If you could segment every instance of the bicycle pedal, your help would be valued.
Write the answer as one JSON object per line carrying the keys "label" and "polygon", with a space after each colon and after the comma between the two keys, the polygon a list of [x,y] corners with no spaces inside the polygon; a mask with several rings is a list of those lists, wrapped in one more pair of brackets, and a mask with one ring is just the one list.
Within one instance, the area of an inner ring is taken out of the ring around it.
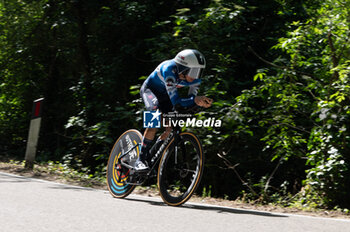
{"label": "bicycle pedal", "polygon": [[140,173],[136,172],[134,173],[132,174],[134,175],[129,175],[129,181],[126,181],[127,184],[134,185],[141,185],[145,182],[146,178],[145,179],[146,175],[140,175]]}
{"label": "bicycle pedal", "polygon": [[126,181],[126,185],[127,184],[138,186],[143,184],[145,180],[138,180],[134,182],[130,182]]}
{"label": "bicycle pedal", "polygon": [[130,182],[126,181],[125,183],[131,185],[133,185],[138,186],[143,184],[143,182]]}

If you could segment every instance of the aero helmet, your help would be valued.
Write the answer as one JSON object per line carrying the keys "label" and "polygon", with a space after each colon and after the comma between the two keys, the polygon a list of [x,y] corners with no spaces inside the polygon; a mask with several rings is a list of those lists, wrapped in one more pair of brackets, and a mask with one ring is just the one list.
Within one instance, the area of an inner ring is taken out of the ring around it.
{"label": "aero helmet", "polygon": [[194,49],[187,49],[178,53],[174,59],[174,60],[177,65],[179,72],[185,75],[187,75],[195,79],[196,79],[200,78],[206,65],[206,62],[204,56],[198,51]]}

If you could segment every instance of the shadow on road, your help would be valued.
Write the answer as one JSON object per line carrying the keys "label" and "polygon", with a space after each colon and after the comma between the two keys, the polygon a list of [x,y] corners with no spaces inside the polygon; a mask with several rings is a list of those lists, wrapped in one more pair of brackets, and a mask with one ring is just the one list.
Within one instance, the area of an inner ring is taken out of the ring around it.
{"label": "shadow on road", "polygon": [[289,217],[285,215],[281,215],[267,212],[253,211],[254,210],[237,209],[231,208],[218,206],[200,205],[194,205],[190,203],[189,203],[184,205],[181,207],[187,208],[191,208],[199,210],[208,210],[217,211],[217,213],[224,213],[243,214],[247,214],[259,216],[276,217]]}
{"label": "shadow on road", "polygon": [[[211,211],[215,211],[218,213],[223,213],[242,214],[246,214],[259,216],[272,217],[289,217],[286,215],[277,214],[266,212],[261,212],[252,210],[238,209],[226,207],[218,206],[204,205],[189,203],[188,203],[178,207],[196,210]],[[143,199],[131,198],[127,198],[123,200],[142,202],[148,203],[152,205],[160,206],[165,207],[171,207],[173,206],[169,206],[162,202],[155,201],[151,199]]]}

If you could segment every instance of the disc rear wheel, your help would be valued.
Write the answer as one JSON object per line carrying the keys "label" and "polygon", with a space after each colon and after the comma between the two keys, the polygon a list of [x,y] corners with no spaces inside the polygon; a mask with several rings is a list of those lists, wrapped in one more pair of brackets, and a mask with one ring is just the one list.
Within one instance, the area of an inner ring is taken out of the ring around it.
{"label": "disc rear wheel", "polygon": [[136,130],[132,129],[125,132],[119,137],[114,146],[110,154],[108,162],[107,171],[107,183],[109,191],[112,196],[119,198],[123,198],[127,196],[134,190],[135,186],[127,183],[130,178],[130,169],[129,169],[120,164],[120,157],[128,151],[130,151],[126,156],[122,158],[123,162],[133,166],[138,157],[140,153],[140,149],[139,145],[142,140],[142,136],[140,132]]}

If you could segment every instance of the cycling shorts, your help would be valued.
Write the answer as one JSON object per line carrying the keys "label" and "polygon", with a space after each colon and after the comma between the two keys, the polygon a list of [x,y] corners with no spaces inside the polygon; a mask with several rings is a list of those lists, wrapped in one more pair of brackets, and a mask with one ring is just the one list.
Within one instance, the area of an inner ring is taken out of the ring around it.
{"label": "cycling shorts", "polygon": [[146,81],[142,86],[140,92],[140,94],[142,98],[147,110],[151,111],[159,109],[162,113],[167,113],[173,110],[173,106],[168,94],[166,92],[164,93],[154,90],[153,91],[148,87]]}

